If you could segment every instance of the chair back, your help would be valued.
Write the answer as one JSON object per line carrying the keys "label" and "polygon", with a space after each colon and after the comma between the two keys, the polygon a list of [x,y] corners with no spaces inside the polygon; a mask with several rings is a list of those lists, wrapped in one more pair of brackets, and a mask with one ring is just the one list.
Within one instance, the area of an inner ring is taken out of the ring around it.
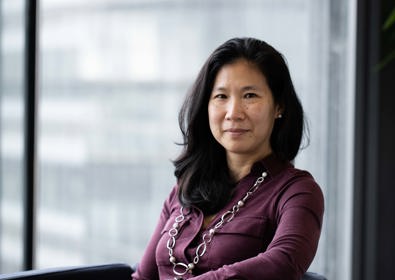
{"label": "chair back", "polygon": [[[115,280],[113,279],[122,280],[131,280],[131,275],[138,265],[131,266],[126,264],[113,263],[111,264],[93,265],[69,267],[65,267],[33,270],[0,275],[0,280],[71,280]],[[303,275],[302,280],[328,280],[323,276],[312,272],[308,272]]]}
{"label": "chair back", "polygon": [[303,275],[302,280],[327,280],[327,278],[319,274],[312,272],[307,272]]}
{"label": "chair back", "polygon": [[131,280],[132,269],[129,265],[125,264],[113,263],[114,264],[92,265],[85,266],[65,267],[33,270],[7,274],[0,275],[0,280],[71,280],[111,280],[115,279],[120,280]]}

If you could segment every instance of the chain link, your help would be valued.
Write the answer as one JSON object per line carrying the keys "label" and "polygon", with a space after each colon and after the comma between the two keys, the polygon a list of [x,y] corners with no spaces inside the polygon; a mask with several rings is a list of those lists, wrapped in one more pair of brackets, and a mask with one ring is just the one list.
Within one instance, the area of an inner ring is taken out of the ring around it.
{"label": "chain link", "polygon": [[[190,210],[188,209],[187,213],[184,214],[184,207],[180,207],[180,213],[175,219],[175,221],[172,227],[168,232],[169,238],[166,245],[169,252],[169,260],[172,265],[173,263],[173,271],[175,275],[182,276],[188,273],[192,273],[192,271],[199,261],[201,257],[205,254],[207,249],[207,245],[212,241],[213,237],[217,231],[219,229],[225,224],[231,222],[237,212],[244,206],[246,201],[250,198],[253,193],[256,192],[260,185],[264,180],[268,173],[263,172],[261,176],[257,178],[254,184],[247,192],[244,197],[235,204],[232,208],[232,210],[229,210],[223,213],[219,221],[210,229],[202,235],[202,242],[198,246],[195,253],[195,256],[192,263],[186,264],[187,263],[178,262],[174,256],[174,248],[176,244],[176,238],[179,232],[179,228],[181,223],[185,220],[185,215],[189,214]],[[175,277],[174,279],[183,279],[181,278]]]}

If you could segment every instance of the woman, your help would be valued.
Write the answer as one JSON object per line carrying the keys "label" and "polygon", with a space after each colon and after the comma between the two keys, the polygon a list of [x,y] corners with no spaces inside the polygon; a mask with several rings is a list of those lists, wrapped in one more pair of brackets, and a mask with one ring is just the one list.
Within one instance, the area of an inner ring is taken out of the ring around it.
{"label": "woman", "polygon": [[251,280],[300,279],[311,263],[316,251],[321,229],[324,202],[320,188],[308,172],[296,169],[291,163],[298,153],[303,132],[303,110],[294,89],[287,66],[281,54],[265,42],[251,38],[235,38],[224,43],[216,49],[203,66],[179,114],[179,121],[184,140],[184,146],[181,155],[174,161],[177,183],[165,203],[156,229],[136,272],[132,275],[133,279],[200,279],[246,279]]}

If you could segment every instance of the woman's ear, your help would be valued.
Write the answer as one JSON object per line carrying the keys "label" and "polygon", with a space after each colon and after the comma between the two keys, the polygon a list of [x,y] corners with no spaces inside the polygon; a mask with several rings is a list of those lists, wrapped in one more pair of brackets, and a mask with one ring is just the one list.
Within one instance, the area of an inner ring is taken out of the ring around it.
{"label": "woman's ear", "polygon": [[283,114],[283,108],[279,105],[277,105],[276,112],[276,119],[282,118]]}

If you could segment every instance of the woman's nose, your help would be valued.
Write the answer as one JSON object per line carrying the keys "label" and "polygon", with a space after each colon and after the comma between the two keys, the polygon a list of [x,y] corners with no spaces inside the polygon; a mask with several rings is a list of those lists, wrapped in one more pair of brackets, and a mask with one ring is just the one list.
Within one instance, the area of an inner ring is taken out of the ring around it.
{"label": "woman's nose", "polygon": [[236,99],[230,99],[228,103],[227,110],[225,118],[228,120],[240,120],[244,119],[245,115],[244,109],[243,105],[241,101]]}

